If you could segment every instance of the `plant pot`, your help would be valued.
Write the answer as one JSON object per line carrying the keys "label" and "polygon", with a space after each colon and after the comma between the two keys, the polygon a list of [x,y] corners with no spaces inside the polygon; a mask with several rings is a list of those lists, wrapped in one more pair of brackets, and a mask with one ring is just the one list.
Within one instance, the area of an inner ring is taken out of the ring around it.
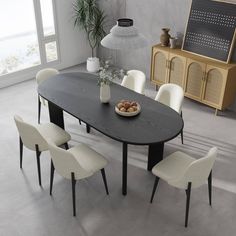
{"label": "plant pot", "polygon": [[101,84],[100,87],[100,101],[103,103],[109,103],[111,97],[110,92],[110,86],[107,84]]}
{"label": "plant pot", "polygon": [[87,59],[87,71],[90,72],[98,72],[100,67],[100,65],[99,58],[95,57],[91,57]]}

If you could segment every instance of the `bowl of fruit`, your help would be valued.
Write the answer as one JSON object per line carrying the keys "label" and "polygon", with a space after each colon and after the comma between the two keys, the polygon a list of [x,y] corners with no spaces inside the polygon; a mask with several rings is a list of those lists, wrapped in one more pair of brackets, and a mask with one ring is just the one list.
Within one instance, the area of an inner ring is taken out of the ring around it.
{"label": "bowl of fruit", "polygon": [[115,107],[115,112],[120,115],[123,116],[129,117],[134,116],[135,116],[140,113],[141,109],[141,108],[140,104],[135,101],[123,100],[122,100],[118,102]]}

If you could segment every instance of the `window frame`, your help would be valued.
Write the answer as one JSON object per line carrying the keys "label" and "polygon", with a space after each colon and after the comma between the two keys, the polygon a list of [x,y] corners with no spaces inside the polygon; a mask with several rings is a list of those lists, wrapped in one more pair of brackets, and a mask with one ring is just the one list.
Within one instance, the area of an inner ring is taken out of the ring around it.
{"label": "window frame", "polygon": [[[58,66],[61,62],[60,44],[59,39],[57,15],[57,11],[56,2],[55,0],[51,0],[52,2],[53,16],[54,22],[55,34],[54,35],[44,36],[43,28],[42,15],[40,1],[38,0],[32,0],[35,18],[36,27],[37,35],[39,50],[40,62],[42,62],[38,65],[33,66],[20,70],[15,71],[7,74],[1,75],[0,76],[0,88],[5,86],[6,83],[8,85],[13,83],[5,82],[12,78],[17,82],[23,81],[17,78],[27,74],[31,76],[31,78],[33,78],[35,74],[35,72],[43,68],[48,67],[54,67]],[[57,60],[47,62],[46,51],[46,47],[44,46],[48,43],[56,41],[57,49]]]}
{"label": "window frame", "polygon": [[[42,13],[41,8],[40,0],[32,0],[34,5],[35,18],[36,22],[37,34],[38,39],[40,56],[41,60],[41,67],[45,67],[45,65],[50,65],[57,64],[61,62],[60,50],[58,34],[57,18],[56,9],[56,5],[55,0],[51,0],[52,2],[53,16],[54,22],[55,34],[54,35],[44,36],[43,25]],[[45,44],[56,41],[57,49],[57,60],[49,62],[47,62],[46,49],[46,48]]]}

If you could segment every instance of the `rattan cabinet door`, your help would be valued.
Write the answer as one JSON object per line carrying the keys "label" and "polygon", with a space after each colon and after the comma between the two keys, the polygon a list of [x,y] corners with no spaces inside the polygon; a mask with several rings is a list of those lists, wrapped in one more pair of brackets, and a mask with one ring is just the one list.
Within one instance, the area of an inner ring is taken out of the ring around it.
{"label": "rattan cabinet door", "polygon": [[225,83],[225,79],[227,76],[227,71],[219,68],[216,68],[212,66],[208,65],[206,69],[206,74],[204,86],[203,91],[202,101],[206,104],[216,107],[220,108],[221,106],[224,93]]}
{"label": "rattan cabinet door", "polygon": [[165,83],[166,83],[168,70],[167,66],[168,62],[168,52],[159,50],[155,50],[153,56],[153,62],[152,79],[156,84],[161,85]]}
{"label": "rattan cabinet door", "polygon": [[197,61],[191,60],[193,59],[189,59],[187,60],[186,69],[185,88],[185,96],[186,96],[195,100],[200,101],[201,101],[204,79],[206,64]]}
{"label": "rattan cabinet door", "polygon": [[178,85],[182,87],[183,89],[184,85],[185,68],[186,64],[186,58],[181,56],[176,55],[171,53],[169,57],[168,65],[169,69],[168,78],[168,83],[173,83]]}

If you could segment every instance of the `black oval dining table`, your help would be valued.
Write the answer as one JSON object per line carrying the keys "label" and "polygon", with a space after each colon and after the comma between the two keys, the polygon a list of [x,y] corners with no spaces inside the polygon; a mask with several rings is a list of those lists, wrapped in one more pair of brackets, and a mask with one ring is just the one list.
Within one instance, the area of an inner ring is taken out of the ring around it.
{"label": "black oval dining table", "polygon": [[[68,73],[60,74],[42,82],[38,87],[38,94],[48,101],[50,121],[64,128],[64,124],[63,111],[64,111],[79,119],[87,124],[87,132],[89,132],[91,127],[109,137],[122,143],[123,148],[122,155],[122,191],[123,195],[127,195],[127,172],[128,144],[137,145],[149,145],[148,156],[148,160],[147,169],[150,171],[154,165],[163,159],[163,155],[164,143],[176,137],[182,131],[184,123],[180,115],[172,109],[146,96],[137,93],[118,84],[114,83],[110,86],[111,90],[111,99],[109,103],[105,104],[100,102],[100,89],[97,83],[98,76],[93,74],[81,72]],[[141,105],[141,111],[137,116],[131,117],[122,117],[115,112],[115,106],[121,99],[136,101]]]}

